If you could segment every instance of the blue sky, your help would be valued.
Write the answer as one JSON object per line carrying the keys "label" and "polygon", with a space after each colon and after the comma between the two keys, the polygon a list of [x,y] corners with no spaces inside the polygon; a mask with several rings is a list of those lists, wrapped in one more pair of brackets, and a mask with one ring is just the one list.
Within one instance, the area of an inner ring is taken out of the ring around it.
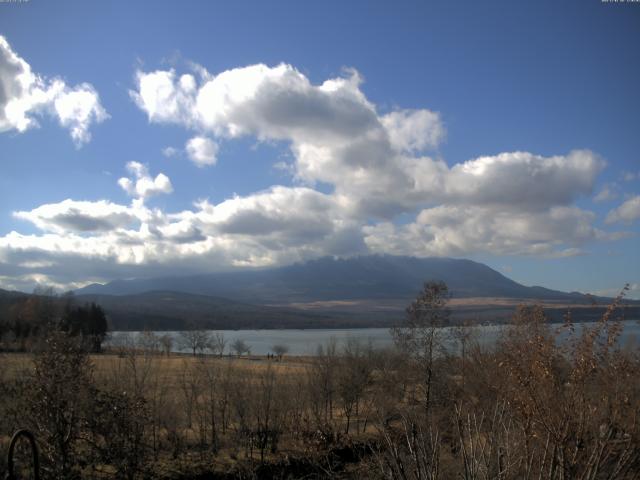
{"label": "blue sky", "polygon": [[34,0],[0,4],[0,163],[0,287],[30,290],[38,282],[65,288],[116,278],[187,273],[253,266],[279,265],[321,256],[379,253],[465,257],[482,261],[526,285],[613,294],[629,281],[633,297],[640,297],[640,134],[640,56],[640,4],[598,1],[530,2],[51,2]]}

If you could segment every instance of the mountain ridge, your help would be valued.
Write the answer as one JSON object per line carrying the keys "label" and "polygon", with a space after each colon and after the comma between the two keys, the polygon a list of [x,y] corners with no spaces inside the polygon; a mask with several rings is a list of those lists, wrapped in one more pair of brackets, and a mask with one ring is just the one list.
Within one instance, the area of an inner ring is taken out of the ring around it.
{"label": "mountain ridge", "polygon": [[288,303],[323,300],[348,300],[366,298],[386,299],[391,298],[413,299],[424,282],[432,280],[445,281],[453,297],[491,297],[565,300],[572,302],[588,302],[593,297],[575,292],[567,293],[540,286],[527,287],[516,282],[484,264],[470,260],[441,257],[418,258],[414,257],[383,255],[371,255],[343,259],[327,257],[282,267],[180,276],[157,277],[125,280],[115,280],[106,284],[93,284],[77,290],[76,294],[102,294],[117,295],[138,294],[150,291],[171,291],[227,298],[233,300],[259,304],[270,303]]}
{"label": "mountain ridge", "polygon": [[[405,308],[417,295],[426,281],[443,280],[450,288],[452,319],[454,323],[464,321],[498,323],[509,321],[516,306],[523,303],[537,303],[543,306],[553,321],[561,321],[570,307],[575,321],[597,320],[611,299],[573,292],[568,293],[537,286],[531,287],[523,286],[484,264],[470,260],[445,258],[420,258],[384,255],[372,255],[342,259],[328,257],[282,267],[182,276],[161,277],[113,281],[103,285],[95,284],[75,291],[76,300],[83,303],[95,302],[103,306],[114,330],[178,330],[192,328],[223,329],[332,328],[347,328],[389,326],[403,318]],[[27,294],[0,291],[0,304],[9,304]],[[628,318],[640,318],[640,301],[629,301]]]}

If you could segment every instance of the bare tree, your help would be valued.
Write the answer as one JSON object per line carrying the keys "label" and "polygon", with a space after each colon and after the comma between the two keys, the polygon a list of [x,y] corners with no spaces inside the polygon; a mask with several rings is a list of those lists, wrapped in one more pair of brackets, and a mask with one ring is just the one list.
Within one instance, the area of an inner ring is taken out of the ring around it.
{"label": "bare tree", "polygon": [[268,447],[272,453],[276,452],[285,419],[288,411],[287,404],[287,396],[284,390],[281,382],[270,363],[266,370],[259,374],[257,392],[254,393],[254,407],[252,410],[252,427],[256,443],[260,451],[260,461],[264,463],[264,456]]}
{"label": "bare tree", "polygon": [[[456,326],[451,329],[451,336],[453,341],[459,344],[460,348],[460,356],[459,360],[460,366],[461,384],[461,388],[464,392],[466,377],[466,362],[469,345],[473,343],[475,339],[474,338],[475,332],[469,321],[466,321]],[[477,320],[478,324],[479,320]]]}
{"label": "bare tree", "polygon": [[187,361],[187,359],[183,359],[178,378],[179,389],[182,396],[183,404],[185,411],[188,428],[192,428],[193,424],[193,418],[196,408],[197,400],[200,394],[202,388],[200,376],[192,362]]}
{"label": "bare tree", "polygon": [[198,353],[203,353],[206,349],[210,348],[211,342],[211,336],[210,332],[203,330],[187,330],[179,332],[179,343],[182,348],[191,350],[194,356]]}
{"label": "bare tree", "polygon": [[307,372],[308,391],[311,414],[315,421],[317,429],[327,436],[333,434],[333,427],[332,422],[333,418],[334,398],[336,390],[336,372],[339,363],[339,359],[337,353],[337,343],[334,337],[325,346],[319,345],[317,352],[310,367]]}
{"label": "bare tree", "polygon": [[215,332],[211,338],[210,347],[209,347],[212,353],[222,357],[226,348],[227,340],[222,332]]}
{"label": "bare tree", "polygon": [[163,352],[166,356],[169,356],[171,352],[173,344],[173,338],[170,334],[165,334],[160,337],[159,341],[162,348]]}
{"label": "bare tree", "polygon": [[406,319],[404,324],[392,329],[392,335],[397,346],[407,352],[414,360],[421,373],[424,390],[424,405],[425,413],[429,413],[432,391],[434,356],[439,345],[438,328],[448,324],[450,313],[447,307],[449,297],[448,286],[443,282],[426,282],[422,291],[406,310]]}
{"label": "bare tree", "polygon": [[[373,370],[373,365],[371,359],[372,350],[371,346],[364,348],[360,342],[354,338],[350,338],[346,343],[341,360],[342,360],[340,367],[336,374],[337,378],[337,391],[340,398],[342,409],[346,420],[345,433],[349,434],[350,425],[352,417],[359,415],[362,398],[365,394],[365,390],[370,383]],[[358,430],[356,423],[356,431]]]}
{"label": "bare tree", "polygon": [[254,449],[258,449],[260,456],[260,461],[263,462],[268,448],[273,453],[277,452],[278,443],[287,417],[288,407],[288,396],[279,377],[276,373],[272,364],[268,364],[265,370],[258,372],[249,372],[245,369],[236,372],[231,383],[231,394],[234,419],[232,423],[238,441],[245,447],[245,453],[248,458],[253,458]]}
{"label": "bare tree", "polygon": [[50,468],[54,478],[72,478],[77,470],[78,450],[77,445],[82,441],[82,428],[88,415],[93,379],[92,367],[88,356],[77,339],[68,336],[62,332],[54,331],[49,334],[43,344],[44,348],[35,357],[33,375],[30,381],[28,396],[28,416],[38,437],[42,442],[42,453]]}
{"label": "bare tree", "polygon": [[381,432],[381,448],[378,452],[374,450],[374,455],[384,479],[394,479],[437,480],[440,476],[440,455],[441,439],[436,431],[422,426],[415,419],[402,416],[397,429],[393,429],[387,426]]}
{"label": "bare tree", "polygon": [[137,338],[137,343],[140,349],[147,354],[155,354],[159,351],[160,345],[160,339],[154,332],[144,330]]}
{"label": "bare tree", "polygon": [[217,404],[218,402],[217,409],[220,415],[220,425],[223,435],[226,434],[230,423],[231,387],[233,380],[236,374],[235,368],[230,361],[220,373]]}
{"label": "bare tree", "polygon": [[218,445],[218,433],[219,429],[218,420],[220,416],[218,409],[219,386],[221,382],[222,373],[220,364],[209,358],[203,358],[198,364],[198,372],[201,380],[202,390],[201,401],[198,409],[202,418],[203,434],[202,441],[204,443],[208,440],[213,451],[217,453]]}
{"label": "bare tree", "polygon": [[115,470],[115,477],[129,480],[133,480],[143,468],[148,457],[145,439],[149,416],[147,405],[144,398],[133,396],[129,393],[97,390],[92,397],[91,414],[86,421],[86,427],[91,434],[88,438],[96,456],[94,461],[110,463]]}
{"label": "bare tree", "polygon": [[130,350],[134,349],[134,340],[129,332],[117,332],[112,334],[108,344],[117,352],[119,356],[124,358]]}
{"label": "bare tree", "polygon": [[272,350],[279,360],[282,360],[282,357],[289,351],[289,347],[287,345],[281,344],[276,344],[272,346]]}
{"label": "bare tree", "polygon": [[248,356],[250,354],[251,350],[244,340],[240,339],[236,339],[231,345],[232,350],[235,352],[238,357],[242,356],[245,352]]}

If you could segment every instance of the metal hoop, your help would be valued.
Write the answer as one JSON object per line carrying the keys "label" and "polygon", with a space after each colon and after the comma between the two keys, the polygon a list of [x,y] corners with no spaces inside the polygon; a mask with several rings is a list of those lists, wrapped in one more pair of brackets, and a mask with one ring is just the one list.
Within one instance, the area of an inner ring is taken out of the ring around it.
{"label": "metal hoop", "polygon": [[15,447],[20,436],[27,438],[31,448],[32,454],[32,463],[34,470],[34,479],[39,480],[39,456],[35,436],[28,430],[22,429],[17,431],[16,431],[12,437],[7,454],[7,462],[8,472],[6,476],[6,480],[16,480],[14,469],[14,459],[13,459]]}

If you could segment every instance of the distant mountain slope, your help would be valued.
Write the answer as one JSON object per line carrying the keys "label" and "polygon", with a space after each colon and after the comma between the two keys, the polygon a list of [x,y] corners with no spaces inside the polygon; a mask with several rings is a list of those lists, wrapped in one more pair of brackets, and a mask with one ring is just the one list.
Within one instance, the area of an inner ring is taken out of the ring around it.
{"label": "distant mountain slope", "polygon": [[9,315],[9,311],[12,305],[23,299],[28,295],[22,292],[11,291],[0,289],[0,322],[8,321]]}
{"label": "distant mountain slope", "polygon": [[[600,306],[591,306],[593,298],[579,293],[566,293],[539,287],[526,287],[478,262],[446,258],[419,258],[388,256],[363,256],[349,259],[324,258],[306,263],[277,268],[188,276],[113,281],[105,285],[95,284],[76,291],[77,301],[81,303],[94,301],[103,306],[115,330],[178,330],[191,327],[216,329],[305,328],[339,328],[373,326],[387,326],[403,318],[405,308],[420,290],[426,280],[443,280],[449,286],[453,299],[453,321],[499,322],[508,321],[518,303],[544,303],[547,313],[556,321],[561,321],[570,304],[576,321],[594,320],[600,316],[608,299],[596,298]],[[8,314],[10,306],[27,294],[0,290],[0,319]],[[640,318],[640,302],[634,301],[627,310],[627,318]]]}
{"label": "distant mountain slope", "polygon": [[29,294],[23,292],[17,291],[12,291],[1,289],[0,290],[0,300],[6,300],[11,301],[15,299],[23,298]]}
{"label": "distant mountain slope", "polygon": [[455,298],[478,297],[524,298],[584,302],[588,297],[578,293],[566,293],[539,287],[525,287],[483,264],[469,260],[445,258],[419,258],[375,255],[341,259],[326,258],[279,268],[248,270],[181,277],[170,277],[113,281],[105,285],[93,284],[77,291],[78,294],[99,294],[120,295],[135,294],[159,290],[222,297],[257,304],[279,304],[333,300],[370,299],[413,299],[424,282],[430,280],[441,280],[447,283],[452,294]]}
{"label": "distant mountain slope", "polygon": [[76,300],[81,303],[88,302],[96,302],[105,308],[113,330],[179,330],[193,328],[224,329],[323,328],[373,326],[384,323],[380,321],[376,322],[356,316],[329,315],[284,308],[246,304],[222,298],[169,291],[152,291],[139,294],[117,296],[89,294],[77,295]]}

